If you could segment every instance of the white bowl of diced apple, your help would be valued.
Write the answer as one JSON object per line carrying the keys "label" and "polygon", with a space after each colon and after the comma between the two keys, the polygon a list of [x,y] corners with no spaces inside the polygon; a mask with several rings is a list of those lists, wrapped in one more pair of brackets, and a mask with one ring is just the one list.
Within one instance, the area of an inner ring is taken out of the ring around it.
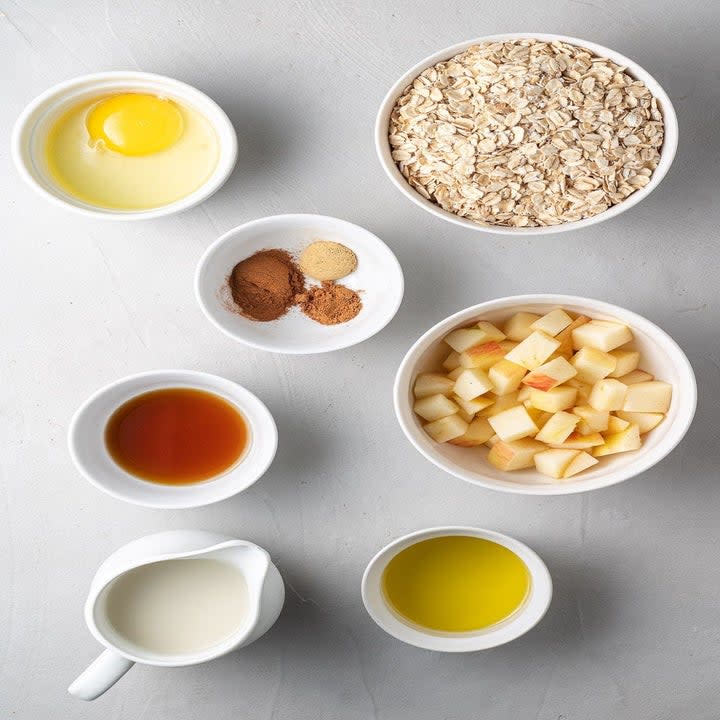
{"label": "white bowl of diced apple", "polygon": [[683,351],[669,335],[644,317],[605,302],[575,296],[525,295],[496,299],[460,311],[432,327],[410,349],[399,367],[394,388],[395,410],[401,426],[411,443],[436,466],[475,485],[508,492],[541,495],[575,493],[609,486],[644,472],[665,457],[681,440],[691,424],[696,406],[696,382],[692,368]]}

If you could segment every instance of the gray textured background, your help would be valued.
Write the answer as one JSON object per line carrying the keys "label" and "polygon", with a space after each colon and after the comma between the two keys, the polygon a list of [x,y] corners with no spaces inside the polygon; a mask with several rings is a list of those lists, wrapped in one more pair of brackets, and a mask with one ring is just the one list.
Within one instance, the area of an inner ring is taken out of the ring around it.
{"label": "gray textured background", "polygon": [[[671,720],[720,718],[718,532],[720,526],[718,294],[717,272],[720,64],[717,51],[720,10],[716,2],[661,0],[390,2],[281,1],[210,2],[0,0],[0,474],[0,716],[21,720],[97,718],[144,720],[368,720]],[[681,129],[678,157],[663,184],[643,204],[615,220],[574,234],[519,240],[476,234],[432,218],[397,194],[379,168],[372,146],[372,122],[382,95],[402,71],[432,51],[472,36],[512,30],[566,33],[599,42],[638,60],[663,84],[676,104]],[[435,469],[413,450],[396,425],[389,396],[394,372],[405,351],[420,332],[455,310],[492,297],[534,291],[570,292],[605,299],[645,315],[669,331],[687,351],[698,375],[700,403],[694,426],[681,446],[655,469],[619,486],[582,496],[539,498],[510,496],[474,488]],[[23,186],[9,163],[7,137],[21,107],[47,86],[75,75],[106,69],[138,69],[172,75],[209,93],[227,110],[240,136],[240,161],[229,183],[204,206],[168,220],[117,225],[79,218],[51,206]],[[211,528],[257,541],[271,552],[288,582],[288,600],[278,625],[257,644],[206,666],[174,670],[138,667],[99,701],[86,705],[65,695],[65,686],[99,651],[82,622],[82,606],[90,577],[107,554],[130,539],[162,528]],[[361,223],[387,241],[404,266],[407,284],[404,306],[387,330],[358,347],[318,357],[285,358],[248,350],[221,335],[205,321],[192,296],[192,274],[200,254],[221,232],[252,218],[289,211],[319,212]],[[249,491],[215,507],[169,513],[136,508],[106,497],[78,476],[65,449],[65,432],[72,412],[95,388],[127,373],[170,366],[206,370],[238,380],[266,401],[280,425],[280,451],[269,473]],[[408,647],[383,634],[365,614],[358,592],[367,559],[391,538],[419,527],[462,522],[506,531],[527,542],[545,558],[557,584],[554,602],[543,623],[521,640],[485,653],[449,657]]]}

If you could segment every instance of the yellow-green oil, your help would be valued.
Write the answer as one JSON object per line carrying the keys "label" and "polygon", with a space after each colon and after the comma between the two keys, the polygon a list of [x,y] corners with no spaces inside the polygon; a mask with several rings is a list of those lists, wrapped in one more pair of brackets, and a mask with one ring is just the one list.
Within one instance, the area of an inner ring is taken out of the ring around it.
{"label": "yellow-green oil", "polygon": [[382,585],[386,600],[398,614],[413,624],[435,631],[446,632],[471,632],[489,627],[512,615],[522,604],[528,593],[530,585],[530,575],[526,565],[517,555],[504,546],[486,539],[468,536],[454,535],[427,539],[407,547],[390,560],[383,574]]}

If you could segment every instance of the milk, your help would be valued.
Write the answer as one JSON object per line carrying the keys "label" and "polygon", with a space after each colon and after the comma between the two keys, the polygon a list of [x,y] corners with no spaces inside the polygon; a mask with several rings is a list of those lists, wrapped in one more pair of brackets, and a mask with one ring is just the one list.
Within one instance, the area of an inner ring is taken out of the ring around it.
{"label": "milk", "polygon": [[118,638],[118,644],[136,646],[144,651],[158,655],[175,655],[192,654],[217,646],[236,632],[248,619],[249,605],[248,587],[243,573],[231,564],[216,559],[199,557],[190,559],[176,559],[146,564],[120,575],[107,589],[104,601],[105,615],[110,628]]}

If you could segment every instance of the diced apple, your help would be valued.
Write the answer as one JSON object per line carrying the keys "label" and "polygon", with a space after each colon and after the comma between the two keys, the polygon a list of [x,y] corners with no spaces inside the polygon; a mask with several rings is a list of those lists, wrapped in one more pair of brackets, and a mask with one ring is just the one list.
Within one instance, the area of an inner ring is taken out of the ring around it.
{"label": "diced apple", "polygon": [[486,370],[504,358],[505,352],[497,341],[490,341],[469,348],[460,354],[459,359],[461,366],[465,368],[479,368]]}
{"label": "diced apple", "polygon": [[538,432],[538,429],[524,406],[518,405],[488,418],[490,424],[494,430],[502,440],[508,442],[534,435]]}
{"label": "diced apple", "polygon": [[496,443],[500,441],[499,435],[495,434],[493,436],[486,441],[485,445],[490,448],[492,448]]}
{"label": "diced apple", "polygon": [[604,434],[615,434],[621,432],[626,429],[631,423],[625,420],[614,415],[610,415],[608,424],[608,428]]}
{"label": "diced apple", "polygon": [[450,379],[454,382],[455,382],[461,373],[466,369],[461,366],[458,366],[458,367],[448,373],[447,376]]}
{"label": "diced apple", "polygon": [[593,384],[599,380],[608,376],[614,371],[617,361],[611,354],[589,347],[583,347],[570,359],[570,363],[577,371],[577,379],[585,383]]}
{"label": "diced apple", "polygon": [[598,410],[588,405],[581,405],[573,408],[572,412],[587,423],[588,427],[594,432],[603,432],[608,429],[609,419],[609,411],[605,410]]}
{"label": "diced apple", "polygon": [[636,450],[641,447],[641,443],[639,429],[637,425],[631,424],[622,432],[606,436],[604,444],[593,449],[593,455],[597,457],[629,451]]}
{"label": "diced apple", "polygon": [[444,340],[454,351],[461,353],[473,346],[481,344],[488,340],[487,335],[484,330],[477,328],[461,328],[453,331],[446,336]]}
{"label": "diced apple", "polygon": [[558,308],[548,313],[532,323],[531,328],[534,330],[540,330],[553,337],[556,336],[573,322],[571,317],[562,309]]}
{"label": "diced apple", "polygon": [[484,417],[491,417],[518,404],[516,391],[506,395],[498,396],[493,393],[489,393],[488,397],[494,400],[493,404],[488,407],[479,414]]}
{"label": "diced apple", "polygon": [[577,391],[577,395],[576,404],[587,404],[592,389],[592,385],[581,381],[576,377],[567,381],[566,385],[575,388]]}
{"label": "diced apple", "polygon": [[488,395],[478,397],[468,401],[465,400],[454,394],[451,398],[460,408],[464,412],[469,415],[474,415],[493,404],[494,400]]}
{"label": "diced apple", "polygon": [[493,383],[493,392],[501,396],[517,390],[521,381],[527,372],[525,368],[506,359],[502,359],[491,367],[488,371],[489,380]]}
{"label": "diced apple", "polygon": [[617,411],[618,417],[630,423],[638,426],[640,434],[648,432],[661,423],[665,416],[663,413],[649,412],[641,412]]}
{"label": "diced apple", "polygon": [[533,370],[543,364],[553,353],[559,345],[558,341],[541,331],[535,331],[505,356],[506,359],[522,366],[529,370]]}
{"label": "diced apple", "polygon": [[527,338],[533,332],[531,325],[536,321],[540,319],[539,315],[533,313],[519,312],[512,316],[507,322],[504,327],[504,333],[508,339],[515,341],[520,342]]}
{"label": "diced apple", "polygon": [[625,325],[615,322],[599,320],[591,320],[591,321],[573,330],[573,345],[576,350],[586,347],[591,347],[608,352],[634,339],[631,330]]}
{"label": "diced apple", "polygon": [[459,409],[458,405],[442,394],[437,394],[416,401],[413,407],[415,413],[427,421],[433,421],[457,413]]}
{"label": "diced apple", "polygon": [[423,426],[424,430],[438,443],[447,442],[464,434],[468,428],[469,424],[456,414],[438,419]]}
{"label": "diced apple", "polygon": [[465,400],[471,400],[491,390],[493,386],[486,373],[482,370],[478,368],[464,369],[457,378],[454,388],[454,393]]}
{"label": "diced apple", "polygon": [[648,381],[627,386],[627,391],[624,402],[621,409],[628,412],[647,412],[666,413],[670,405],[672,394],[672,386],[667,383],[659,381]]}
{"label": "diced apple", "polygon": [[581,419],[576,427],[576,432],[581,435],[586,436],[595,433],[586,421]]}
{"label": "diced apple", "polygon": [[556,479],[562,478],[569,465],[578,456],[579,451],[575,450],[559,449],[550,449],[535,454],[534,459],[536,469],[543,474]]}
{"label": "diced apple", "polygon": [[414,388],[414,394],[417,399],[423,398],[437,394],[447,395],[451,393],[454,385],[453,381],[445,376],[438,373],[422,373],[417,376]]}
{"label": "diced apple", "polygon": [[517,398],[518,402],[524,403],[527,399],[528,401],[532,390],[533,389],[527,386],[523,386],[519,389]]}
{"label": "diced apple", "polygon": [[569,360],[573,354],[574,348],[573,349],[572,331],[576,328],[589,322],[590,322],[590,318],[581,314],[567,327],[561,332],[555,336],[558,341],[560,341],[560,345],[556,351],[557,354]]}
{"label": "diced apple", "polygon": [[448,441],[451,444],[462,447],[474,447],[479,446],[485,443],[495,434],[493,429],[486,418],[475,418],[469,425],[465,433]]}
{"label": "diced apple", "polygon": [[573,432],[561,443],[553,443],[552,446],[557,448],[582,450],[602,445],[606,439],[598,432],[583,435],[577,432]]}
{"label": "diced apple", "polygon": [[442,363],[443,368],[449,372],[455,369],[460,366],[459,355],[456,351],[451,351],[451,352]]}
{"label": "diced apple", "polygon": [[638,367],[640,359],[640,352],[632,350],[614,350],[609,353],[616,361],[616,368],[610,373],[609,377],[620,378],[636,370]]}
{"label": "diced apple", "polygon": [[567,467],[563,475],[563,479],[571,477],[597,464],[599,461],[587,452],[580,452],[571,462]]}
{"label": "diced apple", "polygon": [[553,415],[553,413],[542,411],[527,404],[525,406],[528,413],[537,427],[541,430],[544,426]]}
{"label": "diced apple", "polygon": [[506,339],[506,335],[494,325],[486,321],[479,321],[476,326],[485,332],[488,341],[495,341],[499,342]]}
{"label": "diced apple", "polygon": [[598,381],[593,386],[588,402],[590,406],[598,410],[604,410],[613,411],[622,409],[628,387],[622,383],[615,379],[606,378]]}
{"label": "diced apple", "polygon": [[574,430],[580,419],[578,416],[562,411],[560,411],[552,415],[535,437],[536,440],[550,444],[553,443],[562,443]]}
{"label": "diced apple", "polygon": [[533,389],[530,396],[530,403],[536,408],[548,412],[556,412],[570,408],[574,406],[577,395],[577,389],[566,386],[560,386],[547,391],[542,391]]}
{"label": "diced apple", "polygon": [[654,376],[648,372],[638,369],[637,369],[619,378],[618,379],[626,385],[630,385],[654,380]]}
{"label": "diced apple", "polygon": [[576,370],[568,361],[561,357],[558,357],[534,369],[526,376],[522,379],[522,383],[533,388],[545,391],[552,389],[572,378],[576,375]]}
{"label": "diced apple", "polygon": [[529,438],[522,439],[510,442],[499,440],[493,445],[488,456],[489,462],[498,469],[506,471],[510,471],[533,467],[534,463],[534,455],[544,450],[546,445]]}

